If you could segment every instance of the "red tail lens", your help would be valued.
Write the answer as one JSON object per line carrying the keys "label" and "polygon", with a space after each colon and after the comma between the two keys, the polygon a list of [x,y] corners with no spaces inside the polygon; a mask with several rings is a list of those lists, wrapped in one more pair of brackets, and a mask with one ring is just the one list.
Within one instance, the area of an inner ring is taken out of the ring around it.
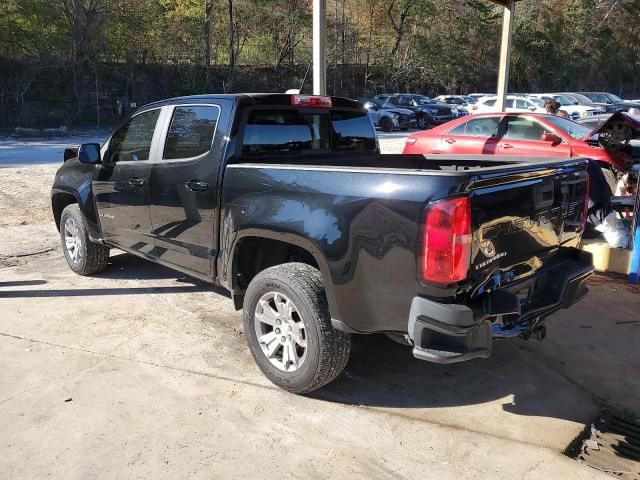
{"label": "red tail lens", "polygon": [[332,101],[330,97],[322,96],[300,95],[291,95],[291,101],[292,105],[296,106],[307,107],[313,107],[328,108],[332,107]]}
{"label": "red tail lens", "polygon": [[429,207],[426,215],[423,242],[423,248],[421,262],[421,274],[423,279],[427,281],[448,284],[461,281],[467,279],[471,255],[471,219],[470,202],[468,197],[462,197],[438,202]]}
{"label": "red tail lens", "polygon": [[582,231],[586,231],[586,226],[589,213],[590,191],[590,178],[587,174],[585,185],[585,203],[583,212],[582,223]]}

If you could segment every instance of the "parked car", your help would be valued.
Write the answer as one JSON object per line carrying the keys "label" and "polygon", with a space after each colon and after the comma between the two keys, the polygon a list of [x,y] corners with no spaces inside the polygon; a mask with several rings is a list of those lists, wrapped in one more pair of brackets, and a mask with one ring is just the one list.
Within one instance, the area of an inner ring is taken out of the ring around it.
{"label": "parked car", "polygon": [[548,100],[554,100],[560,104],[560,110],[564,111],[572,120],[576,120],[582,117],[593,115],[597,115],[605,113],[605,108],[597,106],[581,105],[575,100],[561,94],[549,93],[544,93],[542,94],[529,94],[529,96],[539,98],[545,102]]}
{"label": "parked car", "polygon": [[494,96],[497,94],[493,93],[472,93],[465,96],[469,97],[474,98],[477,100],[478,100],[484,97],[490,96]]}
{"label": "parked car", "polygon": [[593,108],[600,108],[604,110],[604,113],[612,113],[616,110],[612,105],[608,104],[597,103],[593,102],[590,98],[580,93],[574,92],[560,92],[555,94],[564,96],[575,102],[579,105],[587,106]]}
{"label": "parked car", "polygon": [[393,104],[400,107],[409,109],[415,112],[418,127],[422,129],[430,128],[428,127],[442,124],[454,119],[458,116],[449,105],[439,103],[424,95],[412,94],[396,94],[388,97],[388,101]]}
{"label": "parked car", "polygon": [[[374,130],[362,103],[335,97],[275,94],[186,96],[147,105],[128,118],[103,145],[85,144],[57,172],[51,193],[53,215],[68,266],[82,276],[108,269],[110,248],[117,248],[227,289],[237,309],[243,308],[244,336],[259,368],[275,384],[293,393],[310,393],[337,378],[348,362],[352,333],[393,333],[410,343],[415,358],[437,363],[451,363],[490,356],[493,337],[544,336],[547,316],[580,300],[587,292],[586,282],[592,273],[591,257],[577,249],[584,228],[588,185],[585,159],[553,159],[531,162],[506,158],[498,163],[478,156],[474,159],[425,158],[421,155],[380,155]],[[544,221],[553,213],[560,221]]]}
{"label": "parked car", "polygon": [[456,118],[462,116],[469,115],[470,113],[471,104],[477,101],[474,99],[470,101],[467,97],[456,95],[441,95],[432,99],[436,102],[450,105],[454,114],[455,114]]}
{"label": "parked car", "polygon": [[640,103],[629,101],[625,101],[613,94],[605,92],[581,92],[595,103],[611,106],[608,111],[621,111],[626,112],[633,108],[640,108]]}
{"label": "parked car", "polygon": [[434,98],[433,100],[437,102],[446,103],[446,104],[460,106],[465,107],[469,106],[469,102],[467,98],[463,96],[459,95],[441,95]]}
{"label": "parked car", "polygon": [[405,131],[410,128],[415,127],[416,123],[416,114],[411,110],[400,108],[388,102],[383,102],[377,99],[363,98],[359,100],[367,110],[369,116],[374,126],[385,132],[390,132],[395,128]]}
{"label": "parked car", "polygon": [[[544,106],[544,101],[537,98],[531,98],[520,95],[507,95],[505,102],[505,110],[508,112],[523,112],[546,113]],[[494,95],[480,98],[477,104],[472,106],[472,114],[494,112],[497,110],[496,103],[498,97]]]}
{"label": "parked car", "polygon": [[545,114],[516,114],[493,113],[472,116],[454,121],[448,124],[429,131],[410,134],[403,153],[412,154],[482,154],[505,155],[533,155],[567,157],[587,157],[626,172],[632,160],[624,148],[624,142],[615,143],[596,136],[605,126],[600,127],[595,131],[572,121],[558,116]]}

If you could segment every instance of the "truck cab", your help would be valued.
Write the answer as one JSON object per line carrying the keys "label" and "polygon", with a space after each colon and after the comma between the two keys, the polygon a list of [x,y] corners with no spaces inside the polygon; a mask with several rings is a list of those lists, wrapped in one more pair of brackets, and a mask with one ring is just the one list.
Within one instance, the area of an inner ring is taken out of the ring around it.
{"label": "truck cab", "polygon": [[386,333],[404,338],[416,358],[439,364],[489,357],[493,338],[543,336],[545,320],[556,310],[569,307],[587,294],[586,281],[593,271],[590,259],[577,249],[586,219],[588,184],[585,160],[473,156],[381,155],[373,127],[362,104],[349,99],[293,94],[242,94],[182,97],[146,105],[123,122],[104,145],[82,144],[58,170],[52,189],[52,209],[68,265],[79,275],[94,275],[108,268],[110,248],[117,248],[227,289],[237,309],[243,309],[244,334],[257,365],[274,384],[294,393],[309,393],[336,379],[348,361],[352,334]]}

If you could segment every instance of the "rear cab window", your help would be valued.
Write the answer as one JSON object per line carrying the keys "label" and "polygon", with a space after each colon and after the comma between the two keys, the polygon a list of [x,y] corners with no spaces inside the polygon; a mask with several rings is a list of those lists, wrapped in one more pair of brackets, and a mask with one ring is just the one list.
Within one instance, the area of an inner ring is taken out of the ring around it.
{"label": "rear cab window", "polygon": [[294,154],[305,154],[339,152],[377,152],[377,143],[374,130],[366,112],[347,110],[307,109],[281,108],[256,109],[249,112],[242,139],[241,156],[246,157],[275,156]]}

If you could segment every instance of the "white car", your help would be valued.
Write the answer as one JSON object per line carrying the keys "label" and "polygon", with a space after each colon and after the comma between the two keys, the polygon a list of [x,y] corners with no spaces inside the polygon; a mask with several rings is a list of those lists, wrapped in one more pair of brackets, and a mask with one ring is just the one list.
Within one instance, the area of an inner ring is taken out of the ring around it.
{"label": "white car", "polygon": [[[546,113],[544,106],[544,101],[539,99],[517,95],[507,95],[505,103],[505,112],[532,113]],[[477,103],[472,106],[472,114],[493,112],[497,111],[496,103],[497,101],[497,95],[480,98]]]}
{"label": "white car", "polygon": [[574,100],[561,94],[553,93],[544,93],[542,94],[530,94],[529,97],[533,97],[541,99],[543,102],[549,99],[553,99],[561,105],[560,109],[568,114],[569,118],[573,120],[584,117],[601,114],[605,113],[605,108],[585,105],[580,105]]}

